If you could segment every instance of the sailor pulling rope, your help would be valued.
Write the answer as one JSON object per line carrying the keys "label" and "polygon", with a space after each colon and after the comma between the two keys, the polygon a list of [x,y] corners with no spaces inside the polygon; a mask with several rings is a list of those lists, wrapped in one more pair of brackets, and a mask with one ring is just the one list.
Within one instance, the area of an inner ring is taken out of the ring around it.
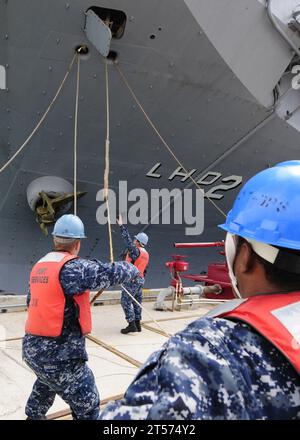
{"label": "sailor pulling rope", "polygon": [[[105,152],[105,160],[104,183],[104,195],[107,206],[108,224],[109,241],[110,255],[110,259],[111,263],[114,261],[113,248],[111,221],[109,201],[109,183],[110,161],[110,113],[109,86],[108,63],[105,59],[105,67],[106,89],[106,129]],[[166,337],[172,336],[166,332],[154,318],[133,296],[123,284],[120,284],[122,288],[135,304],[143,310],[156,325]],[[101,289],[91,300],[92,305],[103,292]]]}
{"label": "sailor pulling rope", "polygon": [[[110,117],[109,94],[109,85],[108,68],[108,64],[105,60],[105,67],[106,89],[106,129],[105,152],[105,158],[104,183],[104,197],[106,202],[108,219],[108,232],[109,238],[110,260],[112,264],[114,262],[113,247],[112,234],[111,221],[109,201],[109,181],[110,161],[109,163],[110,157]],[[98,292],[91,300],[91,305],[97,300],[99,296],[103,293],[104,289]]]}
{"label": "sailor pulling rope", "polygon": [[[75,61],[77,58],[77,74],[76,93],[74,139],[74,214],[77,215],[77,145],[78,113],[79,88],[80,80],[80,57],[79,53],[75,53],[64,77],[54,97],[45,112],[36,126],[21,146],[16,152],[0,169],[0,173],[4,171],[24,149],[41,126],[54,104],[57,100],[68,77]],[[109,163],[110,153],[110,135],[109,100],[108,64],[106,60],[105,64],[106,78],[106,105],[107,125],[106,130],[105,153],[104,191],[105,198],[107,206],[110,255],[110,261],[114,262],[111,223],[110,210],[108,197],[109,193],[109,171],[110,167]],[[164,145],[180,166],[186,171],[186,169],[182,163],[177,157],[172,149],[163,138],[154,124],[144,109],[128,82],[125,76],[117,64],[115,65],[122,79],[149,123]],[[125,292],[130,296],[133,301],[139,305],[151,319],[165,334],[169,336],[162,328],[145,308],[138,303],[123,285],[122,286]],[[214,205],[217,210],[225,216],[225,214],[212,200],[208,198],[210,202]],[[102,290],[95,295],[91,302],[92,305],[102,293]],[[190,178],[197,187],[203,191],[191,175]]]}

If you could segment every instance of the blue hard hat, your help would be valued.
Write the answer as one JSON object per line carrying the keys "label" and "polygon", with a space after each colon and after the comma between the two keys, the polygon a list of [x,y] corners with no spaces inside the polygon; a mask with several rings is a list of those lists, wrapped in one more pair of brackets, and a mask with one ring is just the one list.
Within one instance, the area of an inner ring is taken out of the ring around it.
{"label": "blue hard hat", "polygon": [[86,238],[83,223],[79,217],[72,214],[62,215],[56,222],[52,234],[54,236],[69,238],[79,239]]}
{"label": "blue hard hat", "polygon": [[292,160],[288,161],[282,162],[276,165],[276,167],[294,166],[299,166],[300,161],[296,160]]}
{"label": "blue hard hat", "polygon": [[144,233],[140,233],[135,236],[135,237],[142,245],[146,246],[148,243],[148,239],[149,241],[148,235]]}
{"label": "blue hard hat", "polygon": [[226,223],[219,226],[226,231],[247,238],[281,247],[300,250],[300,161],[287,161],[279,164],[273,167],[260,172],[249,180],[240,191],[232,209],[227,216]]}

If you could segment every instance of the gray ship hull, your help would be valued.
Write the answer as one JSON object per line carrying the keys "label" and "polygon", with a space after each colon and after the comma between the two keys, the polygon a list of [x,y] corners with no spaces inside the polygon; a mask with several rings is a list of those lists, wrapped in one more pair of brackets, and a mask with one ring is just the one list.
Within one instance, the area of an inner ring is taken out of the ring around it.
{"label": "gray ship hull", "polygon": [[[105,72],[103,59],[84,34],[85,11],[93,5],[124,11],[128,19],[123,37],[112,42],[111,50],[117,52],[119,65],[149,115],[187,170],[195,169],[194,178],[199,179],[209,172],[221,175],[212,185],[202,185],[203,189],[217,196],[214,201],[222,211],[228,212],[238,190],[238,185],[232,188],[226,178],[239,175],[246,180],[255,173],[278,162],[291,159],[299,159],[299,131],[254,97],[221,55],[200,25],[188,2],[181,0],[106,0],[91,2],[80,0],[70,2],[38,0],[0,0],[0,65],[4,66],[6,75],[5,86],[0,92],[0,163],[4,164],[23,142],[37,123],[56,92],[78,45],[87,44],[90,53],[81,59],[81,71],[78,128],[78,190],[88,192],[78,203],[78,214],[85,222],[88,238],[83,243],[81,256],[109,260],[108,229],[96,222],[96,194],[103,186],[105,123]],[[27,287],[29,272],[34,262],[51,248],[51,239],[43,235],[27,202],[26,189],[35,178],[51,175],[73,181],[73,151],[76,69],[73,69],[61,95],[42,126],[22,153],[0,176],[0,288],[3,293],[24,293]],[[110,63],[111,134],[110,187],[118,192],[119,181],[127,181],[129,189],[142,188],[148,192],[153,188],[191,188],[190,180],[183,182],[180,176],[169,179],[178,166],[149,125],[122,81],[114,65]],[[151,259],[146,286],[154,288],[168,285],[169,275],[165,263],[173,252],[172,244],[192,240],[185,235],[185,225],[150,225],[129,225],[130,232],[136,233],[143,229],[149,234]],[[217,227],[225,217],[206,199],[204,232],[191,241],[217,241],[225,237]],[[218,258],[213,250],[184,252],[192,257],[191,272],[200,272],[206,269],[207,262]],[[115,257],[123,247],[117,226],[112,226]],[[158,163],[160,178],[146,175]],[[252,75],[258,74],[254,64]]]}

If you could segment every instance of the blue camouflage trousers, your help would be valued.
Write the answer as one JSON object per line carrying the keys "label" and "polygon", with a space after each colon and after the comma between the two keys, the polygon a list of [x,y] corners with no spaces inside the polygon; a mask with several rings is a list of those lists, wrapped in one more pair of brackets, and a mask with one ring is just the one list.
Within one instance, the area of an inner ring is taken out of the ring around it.
{"label": "blue camouflage trousers", "polygon": [[[141,321],[142,310],[129,296],[124,289],[122,289],[121,298],[121,305],[125,314],[125,317],[128,323],[135,321]],[[142,302],[142,288],[145,281],[143,277],[139,277],[132,282],[124,283],[124,286],[129,292],[136,300],[140,305]]]}
{"label": "blue camouflage trousers", "polygon": [[99,417],[99,410],[100,400],[93,373],[87,365],[85,361],[80,359],[67,361],[49,365],[45,364],[37,365],[36,362],[31,362],[25,359],[30,368],[36,373],[37,379],[33,386],[31,394],[27,402],[25,410],[26,415],[31,419],[43,419],[52,405],[57,394],[69,405],[72,413],[73,419],[82,420],[97,420]]}

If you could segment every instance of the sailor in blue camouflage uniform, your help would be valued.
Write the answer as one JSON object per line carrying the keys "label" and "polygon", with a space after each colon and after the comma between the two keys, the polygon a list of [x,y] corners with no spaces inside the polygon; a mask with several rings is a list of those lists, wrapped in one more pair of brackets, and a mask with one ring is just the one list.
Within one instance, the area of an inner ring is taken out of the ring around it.
{"label": "sailor in blue camouflage uniform", "polygon": [[[120,331],[123,334],[127,334],[133,332],[141,332],[141,324],[142,310],[139,305],[142,304],[142,291],[145,281],[145,275],[149,261],[149,255],[145,248],[148,243],[148,236],[144,233],[136,234],[134,242],[131,238],[127,228],[123,223],[121,214],[117,221],[120,227],[122,238],[126,246],[126,249],[124,257],[128,261],[133,263],[139,270],[140,276],[134,280],[123,284],[125,288],[122,289],[121,298],[121,305],[123,309],[128,326]],[[129,296],[126,290],[133,296],[137,303]]]}
{"label": "sailor in blue camouflage uniform", "polygon": [[279,419],[300,420],[300,231],[300,206],[299,202],[300,184],[300,161],[290,161],[264,171],[253,177],[241,191],[222,228],[227,231],[226,244],[226,256],[230,275],[236,299],[213,310],[170,338],[159,351],[150,356],[120,401],[109,403],[101,414],[101,420],[145,419],[152,420],[240,419]]}
{"label": "sailor in blue camouflage uniform", "polygon": [[[59,281],[65,297],[65,304],[62,330],[59,336],[55,337],[40,336],[27,332],[23,340],[23,359],[35,373],[37,378],[27,403],[25,412],[29,419],[44,419],[57,394],[70,406],[74,419],[99,419],[99,394],[95,382],[94,375],[87,365],[88,357],[85,345],[85,338],[79,323],[78,308],[75,302],[86,290],[99,290],[115,285],[130,281],[138,276],[138,270],[131,264],[127,262],[118,262],[109,264],[96,260],[87,260],[80,258],[74,258],[64,264],[59,273]],[[57,258],[62,250],[75,255],[79,252],[81,238],[85,237],[82,221],[76,216],[68,215],[60,218],[56,223],[54,231],[54,241],[56,252],[48,254]],[[27,301],[29,306],[32,297],[30,290]],[[89,295],[87,292],[86,299],[90,312]]]}

